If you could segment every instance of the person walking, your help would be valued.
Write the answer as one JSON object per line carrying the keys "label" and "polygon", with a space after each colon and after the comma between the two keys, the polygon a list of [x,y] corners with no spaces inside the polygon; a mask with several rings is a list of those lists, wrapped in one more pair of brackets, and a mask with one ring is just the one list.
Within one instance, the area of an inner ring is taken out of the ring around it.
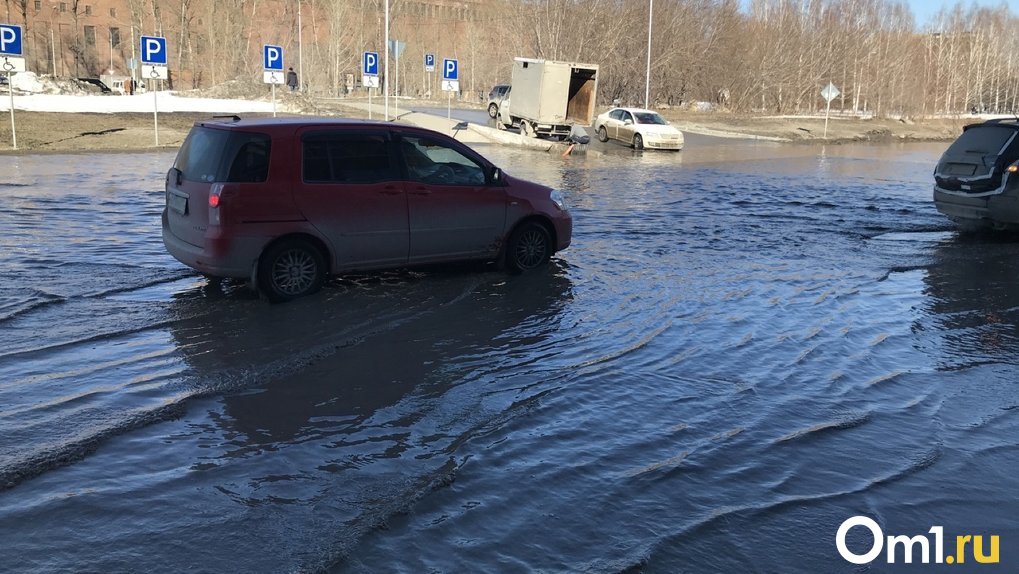
{"label": "person walking", "polygon": [[288,67],[287,78],[286,83],[292,92],[297,90],[298,84],[298,79],[297,74],[291,66],[289,69]]}

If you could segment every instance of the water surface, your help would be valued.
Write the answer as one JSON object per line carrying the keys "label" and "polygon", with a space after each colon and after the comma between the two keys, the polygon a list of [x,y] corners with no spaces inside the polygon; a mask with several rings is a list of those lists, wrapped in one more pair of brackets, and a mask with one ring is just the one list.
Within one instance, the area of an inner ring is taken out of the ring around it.
{"label": "water surface", "polygon": [[[612,144],[569,157],[492,147],[481,150],[510,173],[563,189],[575,216],[574,244],[540,273],[517,277],[479,267],[401,271],[338,278],[313,298],[270,306],[236,283],[217,290],[164,253],[160,239],[161,183],[173,153],[2,156],[0,186],[0,535],[3,570],[37,572],[219,571],[442,572],[856,572],[835,550],[834,535],[843,520],[859,513],[877,519],[887,534],[921,534],[940,524],[947,534],[999,534],[1003,572],[1019,557],[1016,448],[1019,244],[1011,239],[957,236],[930,201],[930,172],[944,144],[815,146],[762,144],[690,136],[682,153],[637,152]],[[867,549],[854,530],[853,549]]]}

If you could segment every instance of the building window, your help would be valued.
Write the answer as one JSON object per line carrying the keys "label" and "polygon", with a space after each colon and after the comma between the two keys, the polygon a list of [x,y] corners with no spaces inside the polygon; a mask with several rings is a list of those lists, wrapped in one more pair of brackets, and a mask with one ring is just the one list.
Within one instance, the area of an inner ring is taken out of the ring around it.
{"label": "building window", "polygon": [[41,0],[35,0],[34,3],[34,9],[39,12],[42,8],[42,4]]}
{"label": "building window", "polygon": [[85,8],[85,15],[88,16],[92,15],[92,6],[90,5],[86,5]]}
{"label": "building window", "polygon": [[120,42],[120,33],[119,28],[110,27],[110,39],[111,47],[119,46]]}
{"label": "building window", "polygon": [[95,46],[96,42],[96,36],[95,27],[86,25],[84,28],[84,34],[86,45],[91,46]]}
{"label": "building window", "polygon": [[67,6],[66,2],[61,2],[59,5],[59,12],[64,13],[62,12],[66,12]]}
{"label": "building window", "polygon": [[110,16],[115,18],[116,16],[117,18],[117,11],[115,7],[111,7],[110,10]]}

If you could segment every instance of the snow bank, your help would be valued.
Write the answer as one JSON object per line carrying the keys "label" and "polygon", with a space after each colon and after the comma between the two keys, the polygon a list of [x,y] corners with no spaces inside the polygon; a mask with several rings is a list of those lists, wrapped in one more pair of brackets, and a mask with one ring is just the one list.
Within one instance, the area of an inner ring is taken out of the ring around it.
{"label": "snow bank", "polygon": [[[225,114],[263,112],[269,113],[273,112],[273,104],[269,101],[188,97],[179,97],[172,91],[153,92],[129,96],[119,95],[100,95],[70,88],[78,93],[67,94],[69,87],[45,76],[41,77],[31,71],[12,75],[12,86],[15,90],[14,101],[14,111],[81,113],[153,112],[154,104],[159,112],[192,112]],[[10,111],[10,99],[5,88],[0,88],[0,111]],[[276,112],[284,111],[282,104],[277,101]]]}
{"label": "snow bank", "polygon": [[25,72],[10,75],[10,80],[11,86],[15,89],[23,92],[42,93],[59,93],[59,89],[55,86],[46,86],[35,73],[31,72]]}

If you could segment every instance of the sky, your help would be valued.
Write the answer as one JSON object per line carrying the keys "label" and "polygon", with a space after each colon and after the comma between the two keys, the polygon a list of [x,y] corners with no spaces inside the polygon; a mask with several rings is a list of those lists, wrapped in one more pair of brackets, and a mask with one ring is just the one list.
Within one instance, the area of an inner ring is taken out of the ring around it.
{"label": "sky", "polygon": [[[956,5],[956,0],[908,0],[907,2],[913,14],[917,26],[923,26],[931,16],[935,14],[943,7],[952,7]],[[967,8],[972,4],[991,7],[997,7],[1003,3],[1007,5],[1014,16],[1019,16],[1019,0],[962,0],[962,5]]]}
{"label": "sky", "polygon": [[[957,0],[914,0],[899,0],[905,2],[913,13],[915,22],[918,28],[922,27],[928,20],[932,16],[938,12],[942,7],[954,7],[957,3],[961,3],[966,9],[972,5],[995,7],[1004,4],[1009,7],[1013,15],[1019,17],[1019,0]],[[744,7],[748,6],[751,0],[741,0]]]}

